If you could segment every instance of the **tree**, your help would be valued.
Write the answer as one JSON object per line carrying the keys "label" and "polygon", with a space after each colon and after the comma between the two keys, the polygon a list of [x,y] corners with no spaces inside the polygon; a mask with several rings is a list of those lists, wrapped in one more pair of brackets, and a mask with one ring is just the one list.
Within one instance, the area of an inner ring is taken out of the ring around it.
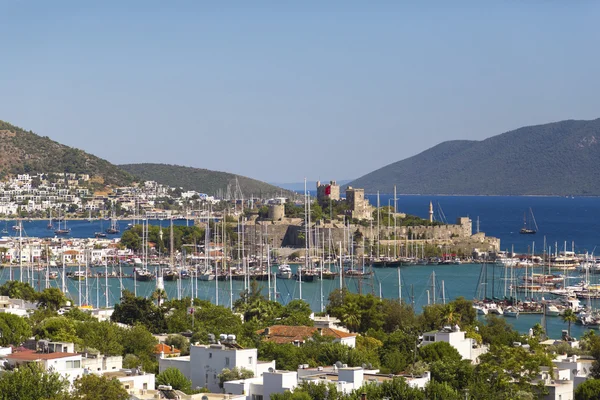
{"label": "tree", "polygon": [[138,323],[145,325],[149,330],[155,333],[160,333],[165,332],[166,328],[164,314],[161,309],[155,306],[151,300],[136,296],[131,292],[125,289],[122,293],[121,302],[115,305],[114,311],[111,317],[111,321],[131,325]]}
{"label": "tree", "polygon": [[422,360],[428,363],[441,360],[449,362],[454,361],[459,361],[463,358],[453,346],[446,342],[436,342],[431,344],[424,346],[419,349],[419,354]]}
{"label": "tree", "polygon": [[163,289],[157,288],[152,294],[152,299],[157,301],[157,306],[160,307],[163,299],[167,299],[167,295],[165,290]]}
{"label": "tree", "polygon": [[16,315],[5,313],[0,313],[0,345],[3,346],[13,345],[18,346],[33,335],[31,328],[25,319]]}
{"label": "tree", "polygon": [[187,394],[191,393],[192,387],[191,388],[192,382],[178,369],[174,367],[170,367],[165,370],[156,376],[156,383],[159,385],[167,385],[171,386],[175,390],[180,390]]}
{"label": "tree", "polygon": [[39,307],[55,311],[59,309],[67,303],[67,299],[60,289],[56,288],[47,288],[37,295],[38,307]]}
{"label": "tree", "polygon": [[190,342],[187,338],[183,336],[178,334],[173,335],[169,335],[165,341],[165,344],[172,346],[180,350],[182,356],[190,355]]}
{"label": "tree", "polygon": [[568,323],[568,335],[570,338],[571,334],[571,324],[577,322],[577,316],[573,311],[572,309],[568,308],[567,309],[566,308],[561,316],[562,321]]}
{"label": "tree", "polygon": [[281,315],[281,319],[280,323],[284,325],[292,325],[296,326],[300,325],[307,326],[312,326],[314,321],[309,318],[312,313],[312,311],[309,304],[305,301],[296,299],[289,302],[283,309]]}
{"label": "tree", "polygon": [[115,324],[108,321],[101,321],[95,320],[82,323],[77,323],[76,328],[78,337],[82,339],[82,347],[88,351],[95,349],[100,353],[105,355],[114,356],[123,354],[123,348],[122,339],[124,334],[124,330]]}
{"label": "tree", "polygon": [[67,399],[72,400],[125,400],[129,399],[129,395],[121,383],[115,378],[110,379],[104,376],[100,376],[93,374],[88,374],[81,377],[74,381],[74,389],[72,395]]}
{"label": "tree", "polygon": [[579,385],[575,391],[575,400],[595,400],[600,398],[600,379],[589,379]]}
{"label": "tree", "polygon": [[219,381],[219,385],[222,389],[224,382],[235,380],[248,379],[254,377],[254,373],[250,370],[243,368],[238,369],[236,366],[232,370],[228,369],[223,369],[221,373],[218,375]]}
{"label": "tree", "polygon": [[132,250],[137,251],[141,248],[141,238],[139,234],[132,229],[130,230],[126,230],[122,235],[120,243],[127,248]]}
{"label": "tree", "polygon": [[68,382],[57,373],[44,371],[42,367],[35,363],[28,363],[14,371],[6,372],[0,376],[0,400],[34,400],[47,399],[56,400],[63,399],[67,397]]}
{"label": "tree", "polygon": [[29,301],[35,301],[37,298],[37,294],[34,288],[28,283],[16,281],[6,281],[4,284],[0,286],[0,295],[5,296],[9,296],[10,298],[14,298],[21,299]]}
{"label": "tree", "polygon": [[154,353],[155,347],[158,342],[157,340],[144,325],[136,324],[132,328],[124,330],[122,337],[123,353],[126,354],[132,354],[138,357],[144,370],[150,372],[157,370],[157,364]]}
{"label": "tree", "polygon": [[443,383],[434,381],[430,381],[425,388],[425,392],[427,399],[432,399],[455,400],[462,400],[464,397],[457,390],[447,383]]}
{"label": "tree", "polygon": [[49,339],[53,341],[59,341],[81,343],[81,341],[77,335],[77,332],[75,326],[75,321],[69,319],[63,316],[57,316],[44,319],[41,323],[34,327],[34,333],[38,339]]}

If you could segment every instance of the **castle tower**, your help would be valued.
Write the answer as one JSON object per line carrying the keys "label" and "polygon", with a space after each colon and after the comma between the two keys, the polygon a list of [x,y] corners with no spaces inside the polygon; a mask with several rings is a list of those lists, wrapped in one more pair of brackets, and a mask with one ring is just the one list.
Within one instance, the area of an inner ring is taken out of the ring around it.
{"label": "castle tower", "polygon": [[433,222],[433,206],[431,201],[430,200],[429,211],[429,222]]}

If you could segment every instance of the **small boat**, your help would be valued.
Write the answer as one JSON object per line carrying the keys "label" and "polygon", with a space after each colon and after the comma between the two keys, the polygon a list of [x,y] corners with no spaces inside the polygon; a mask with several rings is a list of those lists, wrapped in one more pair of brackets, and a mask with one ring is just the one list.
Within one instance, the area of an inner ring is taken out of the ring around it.
{"label": "small boat", "polygon": [[54,232],[56,235],[61,236],[65,236],[70,234],[71,231],[68,227],[67,229],[67,224],[65,220],[62,229],[61,226],[61,220],[59,219],[58,227]]}
{"label": "small boat", "polygon": [[278,270],[276,274],[276,277],[280,279],[291,279],[292,277],[292,272],[291,267],[287,264],[283,264],[278,267]]}
{"label": "small boat", "polygon": [[111,224],[109,228],[105,230],[106,233],[112,235],[120,233],[120,230],[118,224],[118,220],[117,220],[114,208],[113,207],[112,215],[110,219],[111,220]]}
{"label": "small boat", "polygon": [[488,314],[488,310],[484,305],[480,304],[474,304],[473,307],[476,311],[478,315],[486,315]]}
{"label": "small boat", "polygon": [[135,267],[142,267],[143,263],[141,259],[137,257],[133,258],[132,262]]}
{"label": "small boat", "polygon": [[82,281],[86,279],[86,273],[83,271],[76,271],[74,272],[69,274],[68,277],[73,280],[80,281]]}
{"label": "small boat", "polygon": [[546,306],[545,313],[548,316],[558,316],[560,315],[560,311],[558,307],[552,304],[549,304]]}
{"label": "small boat", "polygon": [[13,227],[12,225],[12,230],[15,231],[21,231],[22,229],[21,225],[14,225]]}
{"label": "small boat", "polygon": [[[519,233],[522,234],[536,234],[538,229],[536,221],[531,208],[529,208],[530,214],[531,214],[531,218],[535,227],[535,230],[530,227],[528,227],[527,215],[528,214],[524,213],[524,223],[523,228],[520,229]],[[531,227],[531,222],[530,225]]]}
{"label": "small boat", "polygon": [[212,272],[208,271],[209,272],[205,272],[198,275],[198,280],[203,281],[211,281],[215,279],[215,275]]}
{"label": "small boat", "polygon": [[305,271],[302,267],[298,267],[298,271],[295,275],[295,279],[298,281],[307,282],[314,282],[314,280],[318,277],[316,273],[313,271],[309,270]]}
{"label": "small boat", "polygon": [[58,272],[54,271],[50,271],[48,274],[48,279],[53,280],[57,279],[58,277]]}
{"label": "small boat", "polygon": [[519,315],[519,309],[513,306],[508,306],[504,311],[504,315],[508,317],[512,317],[517,318]]}
{"label": "small boat", "polygon": [[96,238],[106,238],[107,236],[107,234],[102,232],[95,232],[94,235]]}
{"label": "small boat", "polygon": [[173,269],[165,269],[167,270],[163,270],[163,277],[164,281],[174,281],[180,278],[180,275],[178,271]]}
{"label": "small boat", "polygon": [[135,273],[135,276],[136,280],[141,281],[151,281],[155,279],[156,278],[154,274],[146,268],[142,268],[140,269],[136,269],[134,273]]}
{"label": "small boat", "polygon": [[337,278],[338,274],[332,271],[328,270],[323,270],[321,275],[323,280],[332,280]]}

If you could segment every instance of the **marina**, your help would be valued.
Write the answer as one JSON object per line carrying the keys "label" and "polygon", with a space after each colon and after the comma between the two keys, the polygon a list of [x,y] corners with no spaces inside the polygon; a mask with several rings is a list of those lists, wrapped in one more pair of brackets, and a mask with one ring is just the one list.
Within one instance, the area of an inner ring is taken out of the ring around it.
{"label": "marina", "polygon": [[[600,269],[593,254],[594,236],[588,230],[588,226],[600,226],[600,206],[592,198],[532,198],[453,196],[433,196],[434,203],[443,201],[445,213],[448,217],[464,214],[470,209],[479,214],[473,233],[483,229],[500,238],[504,250],[484,262],[473,260],[471,255],[443,255],[439,257],[425,257],[423,249],[417,245],[408,247],[412,252],[402,256],[383,255],[379,258],[344,255],[342,261],[334,254],[312,257],[310,262],[253,256],[248,249],[244,261],[229,259],[225,265],[200,258],[188,258],[184,264],[163,254],[159,265],[156,256],[146,259],[143,254],[93,263],[82,260],[55,260],[47,264],[22,262],[23,279],[38,289],[49,287],[63,288],[75,304],[105,307],[118,303],[122,289],[126,289],[148,298],[159,284],[163,286],[169,298],[197,297],[229,307],[252,280],[258,281],[263,293],[285,304],[299,297],[308,302],[314,311],[322,311],[332,290],[344,287],[351,291],[394,299],[401,298],[419,310],[424,305],[443,302],[461,296],[485,307],[489,313],[501,315],[518,329],[525,332],[534,324],[540,322],[545,302],[567,298],[571,295],[579,299],[582,305],[596,308],[600,290],[597,273]],[[141,220],[115,220],[88,219],[70,220],[66,223],[70,232],[68,236],[59,236],[47,228],[49,224],[57,226],[58,220],[5,220],[5,227],[18,227],[3,234],[7,241],[36,237],[60,243],[86,243],[98,233],[106,234],[95,239],[112,242]],[[524,204],[533,204],[538,222],[543,220],[543,229],[535,235],[520,235],[519,210],[528,209]],[[399,206],[422,213],[431,196],[397,196]],[[558,337],[564,325],[550,304],[546,313],[549,332]],[[6,267],[0,271],[0,283],[10,279],[20,280],[19,264]],[[146,220],[152,226],[168,227],[170,219]],[[173,220],[175,226],[192,226],[194,220]],[[580,334],[591,326],[573,325],[573,334]],[[107,234],[105,227],[111,225],[119,234]],[[572,216],[586,218],[586,224],[575,225],[578,220]],[[382,195],[380,201],[386,204],[391,196]],[[430,278],[435,271],[435,290]],[[514,218],[507,222],[505,214],[509,214]]]}

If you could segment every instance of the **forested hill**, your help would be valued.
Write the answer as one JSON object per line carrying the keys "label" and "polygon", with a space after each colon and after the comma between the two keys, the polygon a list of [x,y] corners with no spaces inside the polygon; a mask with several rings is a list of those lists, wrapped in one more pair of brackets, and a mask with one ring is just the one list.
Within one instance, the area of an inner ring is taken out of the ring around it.
{"label": "forested hill", "polygon": [[524,127],[479,141],[454,141],[444,142],[417,155],[388,165],[355,180],[348,185],[365,189],[369,193],[380,192],[391,193],[395,184],[399,193],[410,194],[502,195],[600,195],[600,119],[588,121],[569,120],[541,125]]}
{"label": "forested hill", "polygon": [[182,166],[163,164],[142,163],[140,164],[132,164],[120,165],[120,168],[144,180],[151,180],[156,182],[174,187],[181,187],[186,190],[193,190],[211,195],[215,195],[220,189],[225,196],[229,185],[231,192],[231,196],[235,196],[236,182],[236,176],[240,187],[245,198],[252,196],[278,196],[282,195],[286,196],[290,193],[283,189],[258,180],[230,173]]}
{"label": "forested hill", "polygon": [[81,173],[103,178],[104,184],[115,185],[125,185],[131,183],[133,178],[130,174],[120,169],[107,161],[77,149],[63,145],[48,138],[40,136],[0,120],[0,177],[25,173]]}

